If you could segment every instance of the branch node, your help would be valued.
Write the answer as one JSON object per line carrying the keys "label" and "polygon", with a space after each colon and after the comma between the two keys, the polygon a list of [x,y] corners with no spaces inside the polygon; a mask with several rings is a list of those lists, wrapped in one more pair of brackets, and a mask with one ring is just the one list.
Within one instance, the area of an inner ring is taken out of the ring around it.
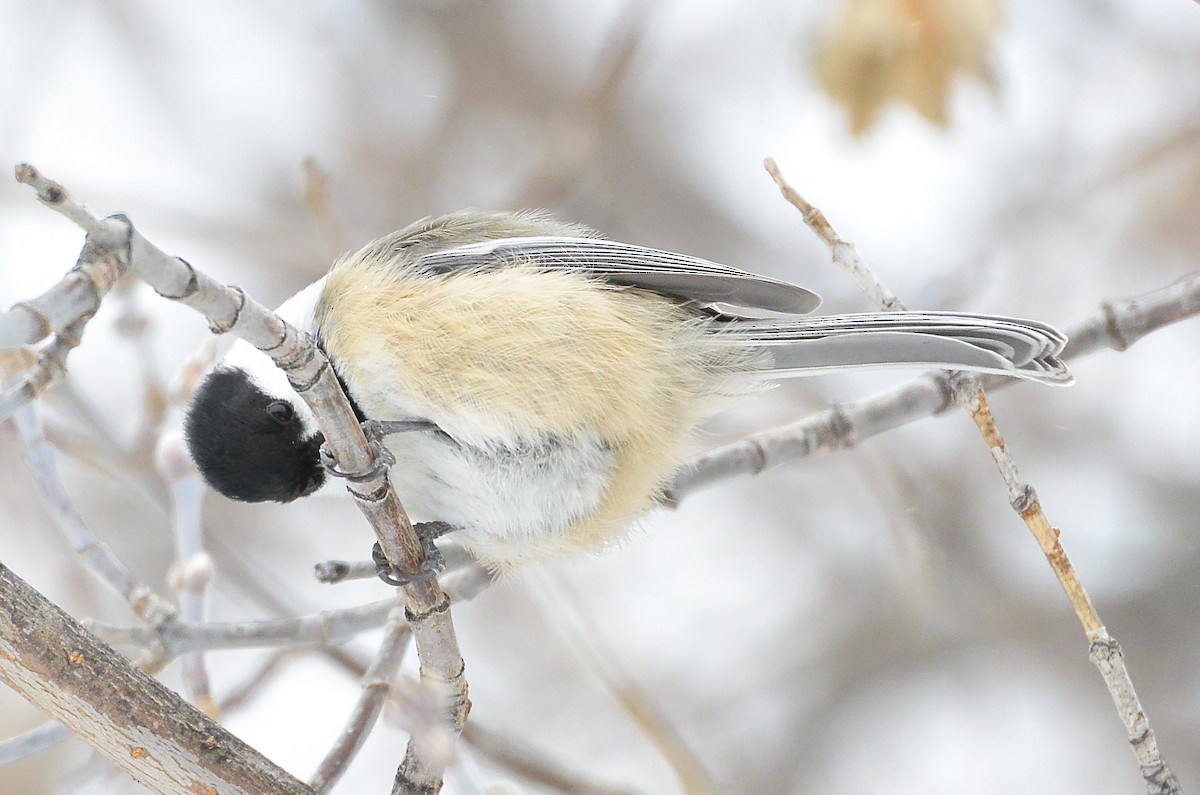
{"label": "branch node", "polygon": [[1110,347],[1119,352],[1125,351],[1132,345],[1132,341],[1126,337],[1121,326],[1120,315],[1112,301],[1106,301],[1101,304],[1101,308],[1105,321],[1105,328],[1109,337]]}
{"label": "branch node", "polygon": [[942,404],[931,413],[937,415],[949,410],[955,405],[955,392],[951,380],[951,371],[939,370],[924,374],[930,382],[938,391],[941,397]]}
{"label": "branch node", "polygon": [[390,482],[385,479],[382,485],[374,491],[366,494],[356,491],[347,484],[347,490],[357,499],[367,502],[381,502],[385,500],[387,496],[390,486]]}
{"label": "branch node", "polygon": [[450,608],[451,604],[450,599],[444,594],[442,594],[442,599],[436,604],[426,610],[419,612],[412,612],[407,606],[405,609],[405,615],[408,622],[411,625],[424,621],[433,616],[438,614],[447,612]]}
{"label": "branch node", "polygon": [[[229,289],[236,295],[236,304],[231,318],[227,321],[208,317],[209,330],[216,334],[223,334],[229,332],[237,323],[246,304],[246,293],[239,287],[231,285]],[[190,275],[189,284],[185,290],[185,294],[195,279],[195,271],[188,265]]]}
{"label": "branch node", "polygon": [[48,315],[31,302],[18,302],[12,306],[11,311],[22,310],[33,316],[39,324],[39,328],[37,332],[37,339],[43,339],[52,334],[54,330],[54,326],[52,321]]}
{"label": "branch node", "polygon": [[316,350],[314,346],[304,346],[292,359],[275,359],[276,363],[287,372],[289,383],[297,393],[301,394],[310,390],[321,380],[329,366],[329,362],[327,358],[322,359],[315,373],[307,381],[296,381],[292,375],[293,371],[303,367],[312,361]]}
{"label": "branch node", "polygon": [[[845,408],[846,404],[835,403],[830,406],[829,413],[829,426],[833,434],[833,438],[840,442],[837,446],[843,449],[852,449],[860,442],[857,437],[855,424]],[[762,454],[764,467],[765,465],[766,453]]]}
{"label": "branch node", "polygon": [[[174,258],[185,267],[190,275],[188,281],[180,294],[170,294],[163,292],[156,287],[151,286],[157,294],[169,300],[176,301],[181,301],[189,297],[198,292],[199,288],[198,278],[194,267],[186,260],[179,257]],[[212,329],[211,321],[210,323],[210,329]]]}
{"label": "branch node", "polygon": [[1035,509],[1038,504],[1038,497],[1034,488],[1028,484],[1022,484],[1012,491],[1010,498],[1010,504],[1014,511],[1023,516],[1029,511]]}

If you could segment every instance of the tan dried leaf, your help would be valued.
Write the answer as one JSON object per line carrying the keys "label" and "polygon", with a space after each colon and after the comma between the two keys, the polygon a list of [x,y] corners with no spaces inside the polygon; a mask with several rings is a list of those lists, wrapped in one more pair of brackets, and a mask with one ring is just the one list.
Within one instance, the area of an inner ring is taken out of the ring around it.
{"label": "tan dried leaf", "polygon": [[1001,22],[1001,0],[847,0],[842,15],[826,32],[818,46],[813,65],[815,77],[824,90],[846,110],[854,136],[865,133],[890,101],[906,103],[932,123],[943,126],[947,123],[946,106],[956,77],[961,73],[990,83],[989,54]]}

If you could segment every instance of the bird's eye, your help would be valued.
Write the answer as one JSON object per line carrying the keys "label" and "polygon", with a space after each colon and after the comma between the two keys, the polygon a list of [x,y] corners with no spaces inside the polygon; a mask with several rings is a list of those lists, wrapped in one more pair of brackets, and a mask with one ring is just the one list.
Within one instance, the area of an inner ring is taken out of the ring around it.
{"label": "bird's eye", "polygon": [[291,421],[294,415],[294,409],[290,404],[284,401],[274,401],[266,407],[266,411],[273,419],[281,424],[285,424]]}

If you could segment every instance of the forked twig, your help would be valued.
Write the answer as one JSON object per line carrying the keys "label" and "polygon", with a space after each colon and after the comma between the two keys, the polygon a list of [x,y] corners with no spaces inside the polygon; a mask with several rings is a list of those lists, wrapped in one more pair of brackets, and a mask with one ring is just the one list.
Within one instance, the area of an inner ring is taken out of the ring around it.
{"label": "forked twig", "polygon": [[[1059,540],[1060,533],[1048,520],[1033,488],[1019,479],[1016,466],[991,413],[979,377],[954,372],[950,378],[955,402],[970,414],[999,469],[1009,491],[1010,503],[1037,540],[1085,630],[1089,643],[1089,657],[1101,672],[1126,730],[1149,794],[1164,795],[1181,792],[1178,782],[1159,753],[1154,735],[1132,685],[1119,646],[1108,634]],[[764,166],[789,202],[801,210],[804,220],[829,246],[835,263],[845,268],[884,311],[903,309],[903,304],[862,261],[853,247],[840,239],[827,219],[786,182],[773,160],[768,157]]]}

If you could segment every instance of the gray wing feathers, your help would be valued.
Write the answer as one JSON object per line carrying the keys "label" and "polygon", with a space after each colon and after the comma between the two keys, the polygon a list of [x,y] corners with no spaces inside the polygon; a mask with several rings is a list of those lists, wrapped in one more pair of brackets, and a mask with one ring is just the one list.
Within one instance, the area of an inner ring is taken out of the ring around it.
{"label": "gray wing feathers", "polygon": [[501,239],[425,254],[415,264],[416,269],[437,274],[461,270],[485,270],[525,261],[549,270],[581,271],[598,277],[609,283],[648,290],[682,300],[705,304],[717,302],[792,314],[805,314],[820,305],[820,296],[805,288],[686,255],[601,239],[539,236]]}
{"label": "gray wing feathers", "polygon": [[1059,357],[1067,339],[1053,327],[1037,322],[990,316],[925,312],[899,312],[840,315],[790,320],[737,320],[721,324],[720,333],[739,343],[762,348],[768,355],[765,370],[774,375],[819,373],[849,368],[900,365],[962,370],[1022,377],[1047,383],[1070,384],[1073,378]]}
{"label": "gray wing feathers", "polygon": [[[768,355],[764,372],[774,375],[807,374],[848,368],[899,365],[965,370],[1023,377],[1048,383],[1069,384],[1073,378],[1058,357],[1066,341],[1062,334],[1047,324],[1001,317],[943,312],[896,312],[762,320],[714,312],[712,329],[733,343],[764,349]],[[422,254],[412,265],[418,271],[434,274],[488,270],[524,262],[546,270],[579,271],[613,284],[643,289],[700,305],[720,303],[797,315],[810,312],[820,304],[820,297],[805,288],[686,255],[596,238],[564,236],[507,237]]]}

